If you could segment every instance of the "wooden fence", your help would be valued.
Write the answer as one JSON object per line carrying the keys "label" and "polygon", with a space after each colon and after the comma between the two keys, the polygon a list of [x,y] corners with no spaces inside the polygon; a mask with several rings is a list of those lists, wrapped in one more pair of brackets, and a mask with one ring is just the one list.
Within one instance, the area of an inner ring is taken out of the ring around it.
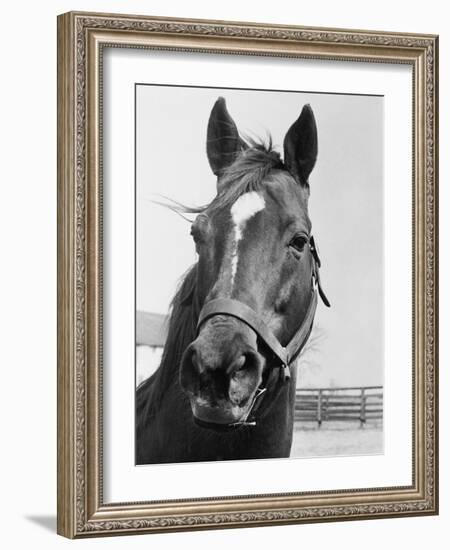
{"label": "wooden fence", "polygon": [[295,421],[302,422],[316,422],[319,428],[324,421],[358,421],[362,426],[369,422],[379,422],[383,417],[383,386],[367,386],[365,387],[323,388],[297,389],[296,393],[295,416]]}

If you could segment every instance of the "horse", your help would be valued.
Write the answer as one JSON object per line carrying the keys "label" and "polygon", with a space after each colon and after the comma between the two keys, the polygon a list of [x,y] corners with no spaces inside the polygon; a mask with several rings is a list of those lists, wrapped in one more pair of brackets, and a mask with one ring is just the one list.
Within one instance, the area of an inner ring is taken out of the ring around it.
{"label": "horse", "polygon": [[320,262],[307,210],[310,191],[309,176],[316,162],[318,147],[317,128],[312,108],[307,104],[287,132],[283,141],[284,161],[272,145],[271,138],[266,141],[241,137],[223,98],[219,97],[213,106],[207,127],[207,158],[217,181],[217,194],[209,204],[200,208],[178,206],[182,211],[197,215],[190,230],[199,259],[185,275],[172,301],[167,338],[159,368],[151,377],[141,383],[136,390],[136,464],[144,464],[289,457],[292,445],[298,356],[310,336],[319,295],[325,304],[330,306],[320,284],[319,272]]}

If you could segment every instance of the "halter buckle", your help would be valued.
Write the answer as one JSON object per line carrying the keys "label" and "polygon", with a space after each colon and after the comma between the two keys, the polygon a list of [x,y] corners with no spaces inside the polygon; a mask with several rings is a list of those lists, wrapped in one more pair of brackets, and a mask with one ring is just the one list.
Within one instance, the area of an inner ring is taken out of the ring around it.
{"label": "halter buckle", "polygon": [[281,368],[282,366],[282,371],[284,375],[284,378],[285,380],[290,379],[291,375],[290,368],[289,364],[283,363],[282,362]]}
{"label": "halter buckle", "polygon": [[315,270],[313,270],[312,275],[312,283],[313,291],[316,291],[319,285],[318,280],[318,278]]}

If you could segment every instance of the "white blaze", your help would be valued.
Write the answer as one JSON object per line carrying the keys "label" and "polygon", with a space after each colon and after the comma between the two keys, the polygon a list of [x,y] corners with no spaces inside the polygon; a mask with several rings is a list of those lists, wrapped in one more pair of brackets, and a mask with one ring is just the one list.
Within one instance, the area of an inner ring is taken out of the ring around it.
{"label": "white blaze", "polygon": [[257,213],[265,208],[265,202],[263,196],[254,191],[245,194],[238,198],[231,208],[231,214],[234,225],[234,231],[235,235],[231,258],[231,288],[233,287],[235,275],[236,275],[238,262],[238,246],[239,242],[242,238],[246,223]]}

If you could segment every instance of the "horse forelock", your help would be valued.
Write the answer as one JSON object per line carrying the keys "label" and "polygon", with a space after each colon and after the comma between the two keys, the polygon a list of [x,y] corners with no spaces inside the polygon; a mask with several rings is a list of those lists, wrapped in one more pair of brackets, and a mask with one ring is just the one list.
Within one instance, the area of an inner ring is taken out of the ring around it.
{"label": "horse forelock", "polygon": [[261,190],[264,183],[270,173],[274,170],[286,170],[279,153],[274,148],[270,136],[266,142],[247,138],[246,143],[248,148],[242,150],[233,163],[223,172],[218,181],[218,193],[211,203],[205,207],[205,211],[210,215],[231,206],[239,198],[243,195],[249,192]]}

